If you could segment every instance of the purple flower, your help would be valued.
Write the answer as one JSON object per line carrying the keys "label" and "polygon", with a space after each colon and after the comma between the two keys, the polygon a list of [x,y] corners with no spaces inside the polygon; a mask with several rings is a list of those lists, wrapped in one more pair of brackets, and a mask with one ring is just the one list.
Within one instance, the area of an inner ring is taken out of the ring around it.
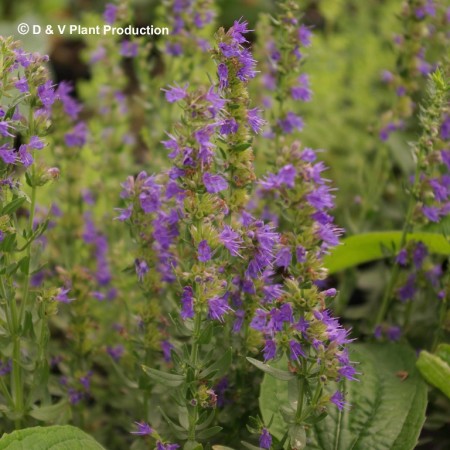
{"label": "purple flower", "polygon": [[308,194],[306,196],[307,201],[312,206],[318,210],[328,209],[334,207],[334,196],[330,193],[330,189],[328,186],[322,185],[313,190]]}
{"label": "purple flower", "polygon": [[422,211],[426,218],[432,222],[439,222],[440,218],[440,213],[439,208],[438,208],[434,206],[422,206]]}
{"label": "purple flower", "polygon": [[230,118],[225,120],[222,124],[220,129],[220,133],[223,135],[227,135],[236,133],[239,127],[238,123],[236,121],[234,118]]}
{"label": "purple flower", "polygon": [[124,221],[129,220],[132,214],[133,206],[131,203],[127,208],[124,209],[120,208],[114,208],[115,210],[119,212],[119,216],[115,217],[114,220]]}
{"label": "purple flower", "polygon": [[214,175],[207,172],[205,172],[203,176],[203,181],[207,192],[212,193],[217,193],[222,191],[228,188],[228,183],[222,176],[218,175]]}
{"label": "purple flower", "polygon": [[300,42],[303,46],[307,47],[311,45],[311,43],[310,39],[312,34],[310,30],[304,25],[301,25],[298,30],[298,38]]}
{"label": "purple flower", "polygon": [[310,101],[312,96],[312,92],[310,88],[309,78],[307,74],[302,74],[298,79],[299,84],[292,87],[291,90],[292,99],[306,102]]}
{"label": "purple flower", "polygon": [[228,85],[228,70],[227,66],[223,63],[218,64],[218,69],[219,83],[220,89],[224,89],[229,86]]}
{"label": "purple flower", "polygon": [[401,266],[406,266],[408,261],[408,253],[406,249],[405,248],[403,249],[402,250],[401,249],[396,258],[396,263],[400,265]]}
{"label": "purple flower", "polygon": [[354,381],[358,381],[358,379],[354,376],[357,375],[356,369],[351,365],[350,364],[346,365],[345,365],[338,369],[338,373],[343,377],[347,378],[349,380]]}
{"label": "purple flower", "polygon": [[6,362],[6,363],[0,361],[0,376],[4,376],[8,374],[12,371],[12,360],[10,359],[9,358]]}
{"label": "purple flower", "polygon": [[135,268],[138,278],[138,280],[142,282],[143,278],[145,275],[149,270],[149,268],[147,262],[144,260],[135,259]]}
{"label": "purple flower", "polygon": [[277,350],[275,341],[271,339],[267,339],[265,342],[265,346],[263,352],[264,357],[265,361],[275,358],[276,354],[276,350]]}
{"label": "purple flower", "polygon": [[266,325],[268,313],[267,312],[263,310],[258,308],[255,312],[252,320],[250,324],[250,327],[256,330],[263,332],[266,330]]}
{"label": "purple flower", "polygon": [[15,86],[20,92],[25,93],[29,91],[29,88],[28,83],[26,78],[22,78],[15,83]]}
{"label": "purple flower", "polygon": [[0,157],[6,165],[7,164],[14,164],[16,161],[17,153],[13,150],[9,149],[6,144],[0,147]]}
{"label": "purple flower", "polygon": [[401,328],[397,326],[392,326],[388,328],[387,332],[387,336],[389,340],[395,342],[399,340],[400,340],[402,333]]}
{"label": "purple flower", "polygon": [[161,441],[157,441],[156,446],[156,450],[176,450],[181,447],[177,444],[167,443],[162,443]]}
{"label": "purple flower", "polygon": [[247,111],[247,118],[249,126],[251,127],[254,133],[258,133],[265,124],[264,118],[263,120],[261,116],[261,112],[262,111],[257,108],[252,108]]}
{"label": "purple flower", "polygon": [[103,16],[104,21],[108,24],[111,25],[115,22],[118,8],[116,5],[109,3],[105,5],[105,10]]}
{"label": "purple flower", "polygon": [[173,87],[174,86],[169,86],[170,89],[162,89],[165,93],[166,100],[171,103],[173,103],[179,101],[183,99],[187,96],[187,88],[188,84],[185,84],[184,88],[181,87],[177,85]]}
{"label": "purple flower", "polygon": [[418,242],[413,251],[413,262],[416,268],[419,269],[422,265],[424,260],[428,254],[428,250],[426,246],[426,245],[421,242]]}
{"label": "purple flower", "polygon": [[7,122],[5,121],[0,121],[0,134],[5,137],[14,137],[14,135],[9,132],[8,129],[13,127]]}
{"label": "purple flower", "polygon": [[82,147],[86,143],[88,131],[86,124],[83,122],[78,122],[74,127],[71,132],[65,134],[65,142],[68,147],[77,147],[75,146]]}
{"label": "purple flower", "polygon": [[135,422],[135,424],[138,430],[130,432],[131,434],[143,436],[150,435],[153,433],[153,430],[148,423],[142,422]]}
{"label": "purple flower", "polygon": [[411,274],[408,278],[407,281],[404,286],[402,286],[399,290],[398,288],[398,293],[399,299],[403,302],[407,301],[408,300],[412,300],[416,292],[416,289],[415,284],[416,278],[415,274]]}
{"label": "purple flower", "polygon": [[228,225],[225,225],[222,231],[219,236],[221,242],[229,251],[232,256],[239,256],[239,250],[243,241],[239,234],[235,231]]}
{"label": "purple flower", "polygon": [[[132,42],[128,40],[124,40],[121,44],[120,49],[120,54],[125,57],[132,58],[136,57],[138,54],[138,45],[136,42]],[[167,99],[167,95],[166,93],[166,97]]]}
{"label": "purple flower", "polygon": [[161,348],[163,352],[163,357],[166,362],[170,362],[171,360],[171,351],[174,347],[170,342],[166,340],[162,340],[161,343]]}
{"label": "purple flower", "polygon": [[37,136],[31,136],[31,137],[28,144],[29,147],[38,150],[40,150],[44,148],[44,142]]}
{"label": "purple flower", "polygon": [[223,322],[223,317],[228,311],[232,311],[229,305],[225,296],[220,297],[214,297],[208,300],[209,317],[214,320],[217,320]]}
{"label": "purple flower", "polygon": [[341,391],[337,391],[331,396],[330,401],[336,405],[341,412],[345,407],[347,404],[344,399],[344,396],[342,392]]}
{"label": "purple flower", "polygon": [[198,248],[198,260],[201,262],[206,262],[210,261],[212,255],[211,253],[211,249],[206,240],[203,240],[199,243]]}
{"label": "purple flower", "polygon": [[272,438],[267,428],[264,427],[261,431],[260,437],[259,440],[259,447],[263,449],[270,449],[270,448],[272,444]]}
{"label": "purple flower", "polygon": [[69,296],[67,295],[70,290],[70,288],[64,289],[65,288],[60,288],[58,294],[54,297],[54,301],[55,300],[62,303],[66,303],[66,304],[71,302],[75,299],[71,299],[67,297]]}
{"label": "purple flower", "polygon": [[291,263],[292,259],[292,255],[291,250],[289,247],[282,247],[276,255],[275,264],[278,267],[282,267],[286,269],[288,268]]}
{"label": "purple flower", "polygon": [[281,128],[285,133],[289,134],[293,132],[295,130],[302,130],[304,125],[303,119],[292,112],[288,112],[284,118],[279,120],[278,123]]}
{"label": "purple flower", "polygon": [[44,84],[39,86],[37,90],[38,96],[42,103],[45,108],[49,108],[54,102],[56,99],[56,95],[51,80],[47,80]]}
{"label": "purple flower", "polygon": [[296,255],[297,263],[302,263],[306,262],[306,250],[303,246],[299,245],[296,248]]}
{"label": "purple flower", "polygon": [[113,347],[110,346],[106,347],[106,352],[110,355],[113,360],[117,362],[120,360],[124,353],[124,349],[123,345],[120,345],[120,344]]}
{"label": "purple flower", "polygon": [[141,207],[146,214],[156,212],[160,208],[161,202],[161,194],[162,186],[156,183],[154,175],[146,178],[144,182],[142,187],[142,191],[139,196],[139,199]]}
{"label": "purple flower", "polygon": [[295,340],[290,340],[289,343],[290,355],[290,359],[294,361],[299,359],[300,356],[306,358],[306,355],[299,342]]}
{"label": "purple flower", "polygon": [[188,318],[193,318],[194,316],[193,299],[193,290],[191,286],[188,286],[184,287],[182,296],[181,301],[182,305],[181,314],[182,319],[185,320]]}

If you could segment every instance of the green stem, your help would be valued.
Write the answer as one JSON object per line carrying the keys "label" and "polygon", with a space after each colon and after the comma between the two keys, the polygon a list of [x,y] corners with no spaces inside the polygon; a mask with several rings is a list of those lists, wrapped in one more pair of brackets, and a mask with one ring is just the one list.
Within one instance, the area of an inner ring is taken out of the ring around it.
{"label": "green stem", "polygon": [[432,352],[435,351],[442,338],[445,324],[447,316],[448,302],[448,294],[449,290],[447,288],[445,297],[442,300],[439,313],[439,323],[436,329],[433,342],[432,348]]}
{"label": "green stem", "polygon": [[305,381],[306,381],[304,376],[301,376],[298,380],[298,393],[297,404],[296,417],[296,421],[297,423],[301,423],[303,408],[305,385]]}
{"label": "green stem", "polygon": [[[22,323],[28,300],[30,284],[30,278],[31,256],[31,242],[26,249],[27,250],[26,255],[28,259],[28,270],[24,280],[24,291],[22,301],[20,307],[20,312],[19,317],[20,323]],[[33,185],[31,195],[31,203],[29,216],[28,227],[28,235],[31,236],[33,229],[33,224],[36,206],[36,187]]]}
{"label": "green stem", "polygon": [[[393,269],[391,275],[387,289],[385,290],[382,302],[375,320],[375,329],[384,319],[390,306],[390,302],[392,298],[393,290],[397,282],[400,272],[400,268],[398,264],[395,264]],[[416,167],[414,183],[409,201],[407,212],[400,243],[400,250],[404,248],[407,240],[407,236],[410,231],[413,213],[416,201],[415,194],[417,191],[419,183],[420,171],[420,165],[418,161]]]}

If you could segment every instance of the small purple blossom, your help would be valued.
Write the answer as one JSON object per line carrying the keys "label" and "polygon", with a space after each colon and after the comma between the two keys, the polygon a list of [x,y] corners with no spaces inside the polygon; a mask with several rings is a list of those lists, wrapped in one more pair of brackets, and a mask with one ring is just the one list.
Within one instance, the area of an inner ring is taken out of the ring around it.
{"label": "small purple blossom", "polygon": [[223,316],[228,312],[232,310],[228,304],[226,297],[213,297],[212,299],[208,300],[208,304],[209,316],[211,319],[216,320],[223,322]]}
{"label": "small purple blossom", "polygon": [[131,434],[143,436],[151,435],[153,432],[153,430],[149,424],[144,422],[135,422],[137,429],[138,430],[130,432]]}
{"label": "small purple blossom", "polygon": [[347,404],[345,401],[343,393],[341,391],[337,391],[331,396],[330,401],[336,405],[341,412],[345,407]]}
{"label": "small purple blossom", "polygon": [[169,89],[162,89],[165,93],[166,100],[170,103],[178,102],[179,101],[183,99],[187,96],[187,88],[188,84],[186,84],[183,88],[177,85],[173,86],[169,86]]}
{"label": "small purple blossom", "polygon": [[148,264],[145,260],[135,259],[135,268],[138,278],[139,281],[142,282],[145,275],[149,270]]}
{"label": "small purple blossom", "polygon": [[199,244],[197,249],[197,253],[198,259],[201,262],[206,262],[210,261],[212,255],[210,246],[206,240],[202,240]]}
{"label": "small purple blossom", "polygon": [[113,4],[110,3],[106,4],[105,9],[103,16],[104,21],[108,24],[111,25],[115,22],[117,14],[118,7]]}
{"label": "small purple blossom", "polygon": [[263,120],[261,116],[261,112],[262,111],[257,108],[252,108],[247,111],[247,118],[249,126],[250,126],[254,133],[259,133],[259,132],[265,124],[264,118]]}
{"label": "small purple blossom", "polygon": [[276,351],[277,350],[275,341],[271,339],[267,339],[265,342],[265,346],[263,352],[265,362],[276,357]]}
{"label": "small purple blossom", "polygon": [[187,286],[185,287],[184,287],[182,296],[181,301],[182,307],[181,312],[181,316],[184,321],[188,318],[193,318],[194,316],[193,299],[193,290],[191,286]]}
{"label": "small purple blossom", "polygon": [[289,134],[296,130],[302,131],[304,124],[303,119],[299,116],[292,112],[288,112],[285,116],[285,117],[279,120],[278,123],[283,132]]}
{"label": "small purple blossom", "polygon": [[216,175],[205,172],[203,176],[203,180],[206,190],[210,193],[217,193],[222,191],[228,188],[228,182],[220,175]]}
{"label": "small purple blossom", "polygon": [[[138,53],[138,45],[136,42],[132,42],[128,40],[123,40],[120,46],[120,54],[125,57],[130,58],[132,58],[137,57]],[[166,97],[167,99],[167,95],[166,93]]]}
{"label": "small purple blossom", "polygon": [[261,431],[260,437],[259,440],[259,447],[263,449],[270,449],[270,448],[272,444],[272,438],[267,428],[264,427]]}
{"label": "small purple blossom", "polygon": [[235,231],[228,225],[225,225],[222,231],[219,236],[221,242],[228,250],[232,256],[240,256],[239,253],[240,248],[243,241],[239,234]]}
{"label": "small purple blossom", "polygon": [[54,297],[54,301],[55,300],[62,303],[66,303],[66,304],[71,302],[75,299],[71,298],[73,299],[68,298],[68,294],[70,290],[70,288],[64,289],[65,288],[60,288],[58,294]]}

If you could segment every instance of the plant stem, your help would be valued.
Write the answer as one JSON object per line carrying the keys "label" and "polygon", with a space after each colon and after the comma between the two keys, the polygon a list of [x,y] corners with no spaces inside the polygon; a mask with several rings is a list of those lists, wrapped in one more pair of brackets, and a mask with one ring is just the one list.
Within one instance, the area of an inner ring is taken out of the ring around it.
{"label": "plant stem", "polygon": [[298,392],[297,405],[296,418],[296,422],[300,424],[302,418],[303,406],[305,382],[306,381],[304,376],[303,375],[299,377],[298,382]]}
{"label": "plant stem", "polygon": [[[420,181],[420,165],[418,161],[414,177],[414,185],[413,185],[409,201],[404,225],[400,243],[400,251],[405,245],[407,240],[407,236],[410,231],[413,213],[416,201],[415,197]],[[375,322],[375,328],[383,321],[389,308],[394,286],[396,285],[400,272],[400,268],[398,264],[395,264],[386,290],[385,290],[382,302],[377,314]]]}

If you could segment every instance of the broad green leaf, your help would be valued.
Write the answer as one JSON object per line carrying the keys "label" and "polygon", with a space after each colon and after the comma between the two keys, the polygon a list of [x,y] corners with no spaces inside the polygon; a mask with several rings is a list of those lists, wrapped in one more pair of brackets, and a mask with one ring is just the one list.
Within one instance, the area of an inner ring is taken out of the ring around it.
{"label": "broad green leaf", "polygon": [[259,369],[272,376],[273,377],[283,381],[288,381],[294,378],[295,375],[287,371],[279,369],[264,363],[251,357],[245,358],[252,364]]}
{"label": "broad green leaf", "polygon": [[450,366],[441,358],[426,351],[421,351],[416,365],[420,372],[427,382],[440,390],[450,399]]}
{"label": "broad green leaf", "polygon": [[[373,232],[361,234],[349,237],[343,240],[341,245],[334,248],[329,255],[324,258],[324,263],[330,274],[335,273],[354,266],[376,260],[381,259],[386,257],[386,250],[395,255],[400,249],[402,231],[387,231],[385,232]],[[421,241],[426,244],[430,252],[446,256],[450,255],[450,243],[444,236],[435,233],[421,232],[407,234],[407,241]]]}
{"label": "broad green leaf", "polygon": [[48,427],[33,427],[15,431],[10,434],[4,434],[0,441],[0,450],[47,450],[51,448],[53,450],[63,449],[78,450],[105,450],[102,446],[90,436],[81,430],[75,427],[66,425],[62,426],[56,425]]}
{"label": "broad green leaf", "polygon": [[[329,415],[323,420],[312,426],[308,432],[306,449],[313,450],[412,450],[416,445],[421,428],[425,419],[425,412],[427,401],[427,388],[415,366],[416,358],[414,350],[408,346],[397,344],[353,344],[351,348],[351,359],[360,362],[358,369],[360,382],[345,382],[343,390],[347,393],[346,399],[352,406],[340,412],[334,405],[329,405]],[[265,376],[261,387],[260,406],[263,418],[266,424],[274,417],[269,431],[280,440],[288,428],[279,411],[280,407],[290,404],[287,389],[288,383]],[[336,386],[331,386],[327,389],[330,395],[336,390]]]}

